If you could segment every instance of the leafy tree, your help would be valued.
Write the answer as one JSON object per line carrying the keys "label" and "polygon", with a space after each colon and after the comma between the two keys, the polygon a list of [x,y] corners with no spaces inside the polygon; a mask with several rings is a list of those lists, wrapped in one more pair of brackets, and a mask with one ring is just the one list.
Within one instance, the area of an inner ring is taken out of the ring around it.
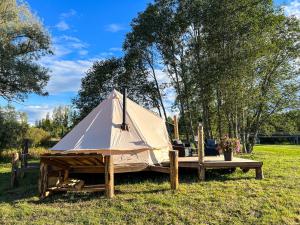
{"label": "leafy tree", "polygon": [[132,60],[119,58],[111,58],[101,61],[96,61],[87,73],[87,75],[82,79],[81,88],[79,91],[78,96],[73,100],[74,106],[78,109],[79,119],[83,118],[85,116],[102,101],[104,100],[113,89],[121,90],[125,85],[127,88],[129,97],[143,105],[149,108],[157,106],[157,100],[155,96],[153,96],[154,90],[153,92],[154,87],[153,83],[147,80],[147,76],[145,75],[145,71],[141,65],[135,65]]}
{"label": "leafy tree", "polygon": [[27,131],[25,135],[25,139],[26,138],[30,140],[32,146],[38,146],[44,143],[50,139],[50,133],[40,128],[32,127],[30,127]]}
{"label": "leafy tree", "polygon": [[132,31],[128,34],[124,46],[126,51],[134,49],[140,51],[138,55],[143,62],[149,54],[158,54],[162,61],[162,65],[168,73],[177,94],[176,102],[180,111],[183,126],[190,127],[185,129],[187,136],[193,133],[194,125],[200,120],[204,121],[205,137],[221,137],[225,134],[242,139],[243,145],[247,147],[247,151],[252,151],[255,138],[272,115],[296,108],[299,103],[299,69],[297,69],[297,61],[299,54],[299,21],[295,18],[288,18],[282,11],[277,9],[270,0],[242,0],[237,2],[228,0],[222,1],[215,0],[209,1],[197,0],[193,1],[187,0],[156,0],[153,4],[149,4],[145,11],[141,13],[132,21]]}
{"label": "leafy tree", "polygon": [[72,112],[70,107],[66,106],[58,106],[53,109],[52,116],[50,116],[50,113],[47,113],[46,117],[40,120],[36,121],[35,128],[40,128],[50,133],[51,137],[57,138],[61,138],[69,131],[72,126],[72,120],[71,116]]}
{"label": "leafy tree", "polygon": [[47,69],[38,64],[37,61],[42,56],[51,53],[50,48],[50,38],[48,34],[44,29],[41,23],[30,11],[29,7],[24,3],[20,3],[15,0],[6,0],[0,2],[0,96],[7,99],[11,99],[15,98],[22,101],[29,93],[34,93],[42,95],[48,94],[42,90],[44,88],[49,78]]}
{"label": "leafy tree", "polygon": [[19,147],[20,147],[22,143],[27,130],[29,126],[27,122],[27,118],[26,114],[19,112],[15,111],[13,107],[9,105],[10,106],[0,108],[0,150],[2,150],[6,148]]}
{"label": "leafy tree", "polygon": [[53,116],[52,114],[53,121],[53,125],[56,131],[56,136],[58,136],[62,137],[68,132],[70,125],[71,121],[70,116],[70,107],[66,106],[57,106],[53,111]]}

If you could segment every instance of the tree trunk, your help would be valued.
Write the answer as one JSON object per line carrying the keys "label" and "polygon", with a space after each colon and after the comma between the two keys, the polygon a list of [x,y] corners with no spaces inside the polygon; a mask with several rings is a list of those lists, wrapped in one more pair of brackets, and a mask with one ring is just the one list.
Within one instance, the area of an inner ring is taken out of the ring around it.
{"label": "tree trunk", "polygon": [[220,139],[221,139],[223,135],[222,134],[222,124],[221,111],[220,107],[221,109],[221,98],[220,94],[219,85],[217,87],[217,119],[218,117],[217,122],[217,127],[219,138]]}
{"label": "tree trunk", "polygon": [[166,121],[167,121],[167,117],[165,108],[161,94],[159,86],[156,75],[154,68],[149,58],[147,58],[149,66],[150,66],[153,76],[155,82],[156,90],[157,88],[157,93],[159,98],[160,104],[162,108],[165,120]]}
{"label": "tree trunk", "polygon": [[171,66],[172,66],[175,74],[176,88],[178,93],[179,101],[179,105],[181,113],[182,122],[185,130],[185,133],[187,141],[191,140],[190,139],[189,136],[189,132],[186,125],[186,118],[184,108],[184,101],[182,97],[182,94],[179,81],[179,77],[178,72],[176,66],[176,62],[175,64],[174,60]]}

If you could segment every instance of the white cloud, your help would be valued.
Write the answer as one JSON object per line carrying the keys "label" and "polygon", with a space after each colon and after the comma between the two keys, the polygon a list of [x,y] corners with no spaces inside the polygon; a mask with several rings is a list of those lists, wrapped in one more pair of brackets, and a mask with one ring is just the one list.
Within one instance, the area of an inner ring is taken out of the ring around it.
{"label": "white cloud", "polygon": [[123,30],[125,30],[125,27],[124,26],[120,24],[113,23],[108,25],[107,24],[106,31],[113,32],[117,32]]}
{"label": "white cloud", "polygon": [[55,25],[56,28],[61,31],[69,30],[70,28],[68,24],[64,21],[63,20],[61,21]]}
{"label": "white cloud", "polygon": [[283,8],[288,16],[294,16],[299,19],[300,19],[300,2],[299,0],[295,0],[290,3],[290,4],[283,6]]}
{"label": "white cloud", "polygon": [[60,18],[65,19],[65,18],[69,18],[76,15],[78,13],[73,9],[71,9],[68,11],[60,14]]}
{"label": "white cloud", "polygon": [[79,53],[79,55],[84,56],[88,54],[88,51],[86,50],[80,50]]}
{"label": "white cloud", "polygon": [[51,77],[49,82],[46,88],[50,95],[56,95],[60,93],[67,92],[76,92],[79,90],[81,82],[81,78],[84,76],[86,71],[92,66],[94,59],[80,60],[74,60],[54,59],[54,60],[50,58],[42,60],[42,64],[51,70]]}
{"label": "white cloud", "polygon": [[86,49],[89,45],[76,37],[63,35],[62,36],[54,37],[53,40],[53,49],[56,57],[62,57],[75,52],[77,51],[79,55],[87,55],[88,53],[88,51]]}
{"label": "white cloud", "polygon": [[65,35],[63,35],[59,37],[56,37],[56,40],[61,40],[70,41],[77,42],[81,42],[81,40],[79,38],[71,36]]}
{"label": "white cloud", "polygon": [[52,112],[55,107],[55,106],[44,104],[40,105],[29,105],[21,107],[20,110],[21,111],[25,112],[28,116],[29,124],[34,125],[35,121],[47,117],[45,116],[49,113],[50,117]]}
{"label": "white cloud", "polygon": [[159,83],[170,83],[170,79],[167,73],[166,74],[163,70],[157,69],[155,69],[155,73]]}
{"label": "white cloud", "polygon": [[[50,95],[57,95],[61,93],[68,92],[77,92],[80,87],[81,79],[85,74],[86,71],[91,67],[93,62],[98,59],[103,58],[99,56],[98,58],[87,57],[88,53],[88,44],[82,41],[76,37],[63,35],[61,36],[57,36],[53,38],[53,45],[54,55],[41,58],[41,64],[50,70],[50,79],[48,84],[46,88]],[[73,59],[74,54],[81,57]],[[84,59],[80,59],[84,57]]]}

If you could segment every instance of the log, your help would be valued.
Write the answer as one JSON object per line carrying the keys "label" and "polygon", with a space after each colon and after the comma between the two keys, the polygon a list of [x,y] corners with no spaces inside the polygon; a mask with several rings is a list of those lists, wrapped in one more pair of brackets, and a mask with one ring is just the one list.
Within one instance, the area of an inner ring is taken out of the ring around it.
{"label": "log", "polygon": [[179,140],[179,135],[178,122],[177,117],[178,116],[174,115],[174,139]]}
{"label": "log", "polygon": [[12,162],[11,177],[11,188],[13,188],[17,186],[18,184],[17,180],[18,172],[18,165],[19,155],[18,153],[14,153],[12,157]]}
{"label": "log", "polygon": [[113,198],[114,196],[114,169],[113,160],[113,156],[109,155],[106,155],[104,160],[105,162],[105,193],[107,198]]}
{"label": "log", "polygon": [[172,150],[170,152],[169,150],[170,166],[170,177],[171,189],[176,190],[177,190],[179,185],[178,178],[178,151]]}

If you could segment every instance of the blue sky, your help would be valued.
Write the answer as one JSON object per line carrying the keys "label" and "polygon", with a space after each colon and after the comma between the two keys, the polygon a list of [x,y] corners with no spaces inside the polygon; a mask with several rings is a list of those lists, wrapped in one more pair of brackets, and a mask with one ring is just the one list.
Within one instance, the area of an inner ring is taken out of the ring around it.
{"label": "blue sky", "polygon": [[[125,35],[130,29],[130,22],[137,14],[145,9],[150,0],[116,0],[112,1],[106,0],[66,1],[60,0],[27,0],[33,12],[40,18],[52,37],[54,54],[53,56],[45,57],[39,62],[51,70],[51,77],[48,85],[46,89],[50,96],[44,97],[30,94],[29,98],[22,103],[12,103],[19,111],[25,111],[29,117],[29,122],[34,123],[34,121],[43,117],[56,106],[70,104],[72,98],[75,97],[80,85],[80,80],[91,65],[93,61],[113,56],[118,56],[122,55],[121,48]],[[282,4],[286,5],[285,9],[288,14],[293,14],[300,15],[300,0],[287,0],[285,1],[277,0],[275,4]],[[6,103],[0,100],[0,106]],[[161,79],[165,79],[161,71]],[[165,100],[173,100],[171,97]]]}

